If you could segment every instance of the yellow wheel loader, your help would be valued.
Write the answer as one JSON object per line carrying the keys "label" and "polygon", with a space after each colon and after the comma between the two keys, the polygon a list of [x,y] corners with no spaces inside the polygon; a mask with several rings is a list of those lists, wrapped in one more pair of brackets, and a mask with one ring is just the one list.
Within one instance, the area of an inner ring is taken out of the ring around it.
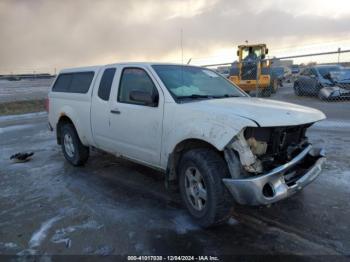
{"label": "yellow wheel loader", "polygon": [[238,61],[233,63],[230,69],[229,80],[240,87],[242,89],[247,92],[256,91],[259,96],[269,96],[277,90],[278,84],[277,79],[272,79],[270,72],[270,67],[271,65],[269,60],[264,60],[266,55],[268,54],[268,49],[265,44],[258,44],[250,45],[239,45],[237,51]]}

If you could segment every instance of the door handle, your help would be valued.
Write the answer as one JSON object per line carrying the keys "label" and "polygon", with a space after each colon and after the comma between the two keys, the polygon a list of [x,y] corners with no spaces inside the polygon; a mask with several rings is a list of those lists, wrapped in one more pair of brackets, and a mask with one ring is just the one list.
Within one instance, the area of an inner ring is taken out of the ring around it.
{"label": "door handle", "polygon": [[114,114],[121,114],[121,112],[117,109],[112,109],[110,112]]}

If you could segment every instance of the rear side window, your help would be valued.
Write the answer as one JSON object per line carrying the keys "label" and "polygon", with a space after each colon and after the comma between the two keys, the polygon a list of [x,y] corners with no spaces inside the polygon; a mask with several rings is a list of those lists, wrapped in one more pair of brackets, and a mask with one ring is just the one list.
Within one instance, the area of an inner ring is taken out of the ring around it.
{"label": "rear side window", "polygon": [[94,76],[94,72],[78,72],[76,73],[68,73],[60,74],[57,79],[52,89],[53,92],[60,92],[79,93],[87,93],[91,84],[92,80]]}
{"label": "rear side window", "polygon": [[69,86],[70,86],[71,78],[71,74],[63,74],[59,75],[52,89],[52,91],[59,92],[68,92]]}
{"label": "rear side window", "polygon": [[111,88],[113,80],[116,70],[115,68],[109,68],[105,70],[101,79],[101,80],[98,91],[98,96],[103,100],[107,101],[109,100]]}

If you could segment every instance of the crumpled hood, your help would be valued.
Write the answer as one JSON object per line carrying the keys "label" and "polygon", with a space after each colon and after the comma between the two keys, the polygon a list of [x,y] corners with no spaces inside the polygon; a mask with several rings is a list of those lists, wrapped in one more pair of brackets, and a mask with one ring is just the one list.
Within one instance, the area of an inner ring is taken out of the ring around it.
{"label": "crumpled hood", "polygon": [[261,126],[287,126],[304,124],[319,121],[326,118],[324,114],[320,111],[312,108],[289,103],[266,99],[246,97],[238,97],[236,98],[229,98],[205,100],[183,104],[190,107],[194,110],[204,110],[209,114],[217,114],[221,115],[226,114],[232,114],[249,119]]}

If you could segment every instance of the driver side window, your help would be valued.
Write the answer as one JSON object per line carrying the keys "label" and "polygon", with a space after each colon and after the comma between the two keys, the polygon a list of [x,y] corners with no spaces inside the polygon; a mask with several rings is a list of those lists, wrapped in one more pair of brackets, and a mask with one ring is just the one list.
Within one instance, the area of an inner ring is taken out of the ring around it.
{"label": "driver side window", "polygon": [[[138,91],[150,94],[153,97],[158,95],[158,92],[153,82],[147,73],[143,69],[139,68],[125,68],[122,73],[122,74],[119,86],[118,95],[118,102],[124,103],[141,105],[145,105],[144,103],[133,100],[130,95],[132,91]],[[156,104],[152,106],[157,106]]]}

